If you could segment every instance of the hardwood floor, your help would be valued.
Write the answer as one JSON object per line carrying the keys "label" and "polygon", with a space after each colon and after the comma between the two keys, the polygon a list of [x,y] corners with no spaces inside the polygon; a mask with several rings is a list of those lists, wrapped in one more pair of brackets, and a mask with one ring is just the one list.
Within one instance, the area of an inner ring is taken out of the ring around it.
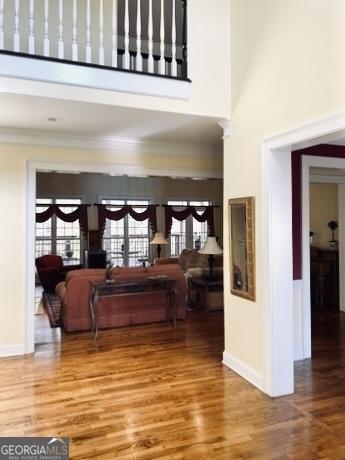
{"label": "hardwood floor", "polygon": [[223,345],[222,313],[204,314],[200,312],[191,312],[186,323],[181,323],[176,331],[165,323],[153,325],[102,331],[96,344],[88,334],[63,335],[61,341],[59,331],[47,328],[45,317],[38,317],[37,352],[34,356],[1,359],[0,402],[0,436],[26,435],[69,436],[71,445],[71,459],[259,459],[345,459],[345,315],[332,317],[321,323],[319,318],[315,320],[314,359],[296,364],[296,395],[273,400],[268,398],[221,364]]}

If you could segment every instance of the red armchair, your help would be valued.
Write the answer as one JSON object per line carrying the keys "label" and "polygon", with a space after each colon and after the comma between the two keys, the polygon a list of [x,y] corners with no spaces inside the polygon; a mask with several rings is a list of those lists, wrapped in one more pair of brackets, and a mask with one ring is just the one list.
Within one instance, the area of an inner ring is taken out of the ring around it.
{"label": "red armchair", "polygon": [[65,280],[67,273],[72,270],[77,270],[83,268],[82,264],[76,265],[70,265],[64,266],[62,257],[55,255],[45,255],[40,257],[35,260],[36,269],[43,288],[45,292],[55,292],[55,288],[58,283]]}

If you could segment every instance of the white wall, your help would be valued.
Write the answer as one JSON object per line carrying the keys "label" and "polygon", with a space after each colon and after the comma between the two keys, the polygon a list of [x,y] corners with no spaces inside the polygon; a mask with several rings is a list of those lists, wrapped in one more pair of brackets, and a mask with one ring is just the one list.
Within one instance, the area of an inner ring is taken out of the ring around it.
{"label": "white wall", "polygon": [[[345,20],[345,3],[341,0],[328,1],[324,0],[290,0],[263,0],[256,2],[249,0],[232,0],[231,26],[232,46],[232,111],[233,129],[232,136],[225,140],[224,179],[224,224],[225,262],[229,256],[227,199],[245,196],[255,196],[257,200],[256,222],[257,290],[257,301],[253,303],[231,295],[229,283],[229,265],[225,263],[225,351],[249,372],[264,376],[264,351],[262,285],[265,275],[260,268],[261,255],[268,249],[262,245],[263,235],[270,230],[262,226],[261,197],[262,178],[261,163],[261,143],[264,139],[333,114],[345,112],[345,88],[343,84],[345,73],[345,61],[340,58],[345,52],[345,38],[343,32],[343,24]],[[295,324],[295,338],[299,335],[300,324]],[[284,228],[281,232],[281,244],[284,244]]]}
{"label": "white wall", "polygon": [[[329,242],[331,239],[332,234],[327,223],[333,220],[338,221],[338,185],[336,184],[310,183],[310,230],[314,232],[313,241],[313,246],[321,248],[329,248]],[[335,239],[338,240],[338,230],[335,233]]]}
{"label": "white wall", "polygon": [[[11,78],[1,78],[1,68],[0,71],[0,92],[27,94],[47,97],[105,104],[180,113],[227,118],[230,114],[230,31],[230,0],[217,0],[216,4],[207,0],[188,0],[188,76],[191,80],[189,100],[178,100],[165,97],[154,97],[63,85],[48,83],[18,80]],[[71,29],[70,17],[67,22],[69,31]],[[155,85],[159,85],[159,79],[155,78]],[[92,80],[92,68],[88,80]],[[12,69],[6,69],[7,73]],[[98,44],[98,35],[96,39]]]}
{"label": "white wall", "polygon": [[0,206],[3,223],[0,227],[0,239],[4,242],[0,262],[0,288],[2,295],[2,299],[0,303],[0,314],[2,319],[0,323],[0,355],[24,352],[25,334],[25,314],[29,299],[25,297],[26,289],[27,256],[26,247],[28,226],[26,213],[28,190],[27,175],[28,161],[35,161],[43,164],[42,169],[47,170],[52,170],[52,163],[68,165],[81,164],[90,171],[95,171],[98,167],[105,173],[118,173],[158,175],[158,171],[166,171],[165,175],[169,175],[169,170],[175,171],[180,170],[186,178],[198,176],[198,171],[218,170],[221,174],[221,165],[217,160],[213,161],[206,157],[154,154],[130,155],[113,151],[89,150],[41,146],[0,144]]}

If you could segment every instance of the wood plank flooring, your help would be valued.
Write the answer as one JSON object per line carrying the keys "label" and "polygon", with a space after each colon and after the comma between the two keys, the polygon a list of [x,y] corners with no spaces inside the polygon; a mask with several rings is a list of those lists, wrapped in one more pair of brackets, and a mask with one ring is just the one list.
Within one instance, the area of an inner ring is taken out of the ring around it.
{"label": "wood plank flooring", "polygon": [[287,459],[345,459],[345,316],[334,315],[325,321],[316,318],[314,324],[314,359],[296,364],[296,395],[273,400],[264,395],[227,368],[222,365],[223,337],[222,313],[190,312],[186,321],[175,330],[166,323],[105,331],[101,331],[97,344],[87,334],[63,335],[60,341],[60,331],[48,329],[45,317],[38,317],[37,352],[34,356],[1,359],[0,400],[0,436],[28,435],[69,436],[71,445],[71,459],[199,459],[256,459],[260,460]]}

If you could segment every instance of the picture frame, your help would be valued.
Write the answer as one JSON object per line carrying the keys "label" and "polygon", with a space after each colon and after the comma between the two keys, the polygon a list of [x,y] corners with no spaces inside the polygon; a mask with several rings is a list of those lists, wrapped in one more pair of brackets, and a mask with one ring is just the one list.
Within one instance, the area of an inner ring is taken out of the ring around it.
{"label": "picture frame", "polygon": [[230,259],[230,285],[232,294],[246,299],[252,301],[256,301],[256,290],[255,279],[256,275],[255,258],[255,197],[243,197],[229,200]]}

